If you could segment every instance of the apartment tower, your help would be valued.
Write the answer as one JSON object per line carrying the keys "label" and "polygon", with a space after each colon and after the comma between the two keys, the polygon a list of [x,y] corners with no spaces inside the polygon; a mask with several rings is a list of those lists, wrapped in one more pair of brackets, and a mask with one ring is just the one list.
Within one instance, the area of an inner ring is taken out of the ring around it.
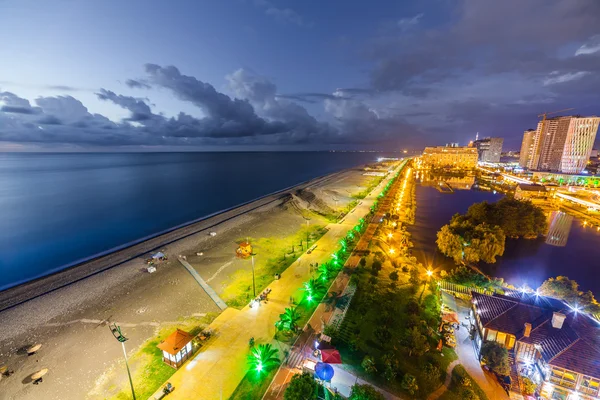
{"label": "apartment tower", "polygon": [[528,169],[551,171],[559,171],[561,167],[561,161],[564,147],[571,120],[574,117],[569,116],[557,117],[547,119],[544,123],[539,121],[534,140],[532,156],[528,164]]}
{"label": "apartment tower", "polygon": [[571,119],[568,129],[561,159],[561,164],[560,168],[563,173],[577,174],[582,172],[585,169],[590,157],[600,122],[600,118],[595,117],[575,117]]}
{"label": "apartment tower", "polygon": [[529,129],[524,132],[523,137],[522,144],[520,152],[519,164],[522,168],[526,168],[530,159],[531,159],[533,151],[533,147],[536,131],[537,130]]}

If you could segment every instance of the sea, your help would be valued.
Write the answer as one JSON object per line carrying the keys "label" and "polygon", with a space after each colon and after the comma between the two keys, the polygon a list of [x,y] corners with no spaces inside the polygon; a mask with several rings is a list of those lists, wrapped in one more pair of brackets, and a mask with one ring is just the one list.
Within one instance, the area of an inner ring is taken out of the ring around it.
{"label": "sea", "polygon": [[366,152],[187,152],[183,153],[0,153],[0,290],[50,274],[126,244],[235,206],[323,175],[372,162],[383,156],[398,157],[398,154]]}

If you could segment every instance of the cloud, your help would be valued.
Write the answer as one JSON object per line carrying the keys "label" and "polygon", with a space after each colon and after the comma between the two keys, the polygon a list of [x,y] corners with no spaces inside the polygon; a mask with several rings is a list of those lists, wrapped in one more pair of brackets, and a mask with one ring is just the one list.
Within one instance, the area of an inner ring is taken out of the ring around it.
{"label": "cloud", "polygon": [[149,89],[152,87],[146,83],[142,80],[127,79],[125,83],[128,87],[132,88],[141,89]]}
{"label": "cloud", "polygon": [[600,34],[598,35],[593,35],[588,42],[581,45],[575,53],[575,55],[590,54],[596,53],[600,52]]}
{"label": "cloud", "polygon": [[96,95],[101,100],[109,100],[125,109],[129,110],[131,112],[131,116],[126,120],[136,122],[146,121],[158,117],[152,113],[150,106],[145,103],[144,100],[135,98],[128,96],[118,95],[109,90],[101,89]]}
{"label": "cloud", "polygon": [[400,29],[404,31],[408,30],[419,24],[424,15],[423,13],[421,13],[409,18],[403,18],[399,20],[397,24]]}
{"label": "cloud", "polygon": [[549,77],[544,80],[544,85],[552,85],[554,84],[568,82],[573,80],[577,80],[583,78],[591,72],[585,71],[580,71],[578,72],[572,72],[561,74],[557,72],[551,73]]}
{"label": "cloud", "polygon": [[255,0],[254,3],[257,7],[263,8],[266,15],[274,19],[277,23],[283,24],[296,25],[302,27],[307,26],[311,26],[311,23],[307,23],[304,19],[299,13],[294,10],[290,8],[284,8],[276,7],[272,2],[265,0]]}

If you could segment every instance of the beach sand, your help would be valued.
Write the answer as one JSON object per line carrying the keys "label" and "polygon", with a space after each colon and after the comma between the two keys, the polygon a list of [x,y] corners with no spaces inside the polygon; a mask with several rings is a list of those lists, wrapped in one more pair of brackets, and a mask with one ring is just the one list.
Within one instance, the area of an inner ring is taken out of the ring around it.
{"label": "beach sand", "polygon": [[[247,236],[256,238],[292,236],[306,223],[298,208],[312,206],[307,202],[291,207],[290,202],[297,196],[310,199],[321,208],[333,207],[342,208],[352,201],[351,194],[361,191],[373,179],[362,176],[362,169],[351,169],[306,183],[290,190],[267,197],[135,246],[40,280],[0,293],[0,308],[10,307],[0,312],[0,365],[5,364],[16,373],[0,380],[0,399],[58,399],[62,400],[109,397],[127,386],[121,347],[109,331],[108,323],[118,322],[127,338],[127,353],[133,352],[156,333],[161,326],[173,326],[184,319],[221,311],[177,259],[181,254],[189,257],[198,273],[219,293],[226,287],[228,278],[240,270],[248,270],[250,264],[235,258],[236,241]],[[145,260],[153,250],[162,250],[169,260],[158,263],[157,272],[150,274],[145,271]],[[41,385],[31,385],[30,375],[43,368],[50,369]],[[122,378],[110,392],[100,393],[107,383],[102,380],[116,373]],[[32,357],[24,354],[23,349],[34,343],[42,343],[42,349]],[[315,218],[309,222],[325,224],[324,219]],[[217,233],[214,237],[208,234],[213,231]],[[204,256],[195,256],[200,250]]]}

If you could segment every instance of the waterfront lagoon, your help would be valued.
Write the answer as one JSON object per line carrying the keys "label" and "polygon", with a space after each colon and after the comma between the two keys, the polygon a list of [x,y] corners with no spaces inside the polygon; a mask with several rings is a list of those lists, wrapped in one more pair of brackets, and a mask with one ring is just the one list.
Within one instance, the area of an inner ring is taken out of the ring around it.
{"label": "waterfront lagoon", "polygon": [[[564,275],[578,282],[582,290],[592,290],[595,295],[600,295],[600,269],[598,260],[600,259],[600,233],[596,228],[586,227],[581,221],[563,213],[556,212],[549,216],[550,233],[548,237],[535,240],[517,239],[507,239],[505,253],[493,264],[480,264],[481,271],[502,278],[516,286],[527,285],[536,289],[546,278]],[[452,185],[453,192],[438,188],[430,182],[423,182],[416,187],[416,199],[417,207],[415,224],[410,229],[414,246],[413,253],[423,264],[437,271],[453,269],[455,265],[452,260],[439,252],[435,243],[437,231],[448,222],[455,213],[463,213],[474,203],[485,201],[493,202],[499,200],[504,195],[490,191],[482,191],[471,189],[472,185],[465,183],[462,190],[457,189],[462,185]]]}

